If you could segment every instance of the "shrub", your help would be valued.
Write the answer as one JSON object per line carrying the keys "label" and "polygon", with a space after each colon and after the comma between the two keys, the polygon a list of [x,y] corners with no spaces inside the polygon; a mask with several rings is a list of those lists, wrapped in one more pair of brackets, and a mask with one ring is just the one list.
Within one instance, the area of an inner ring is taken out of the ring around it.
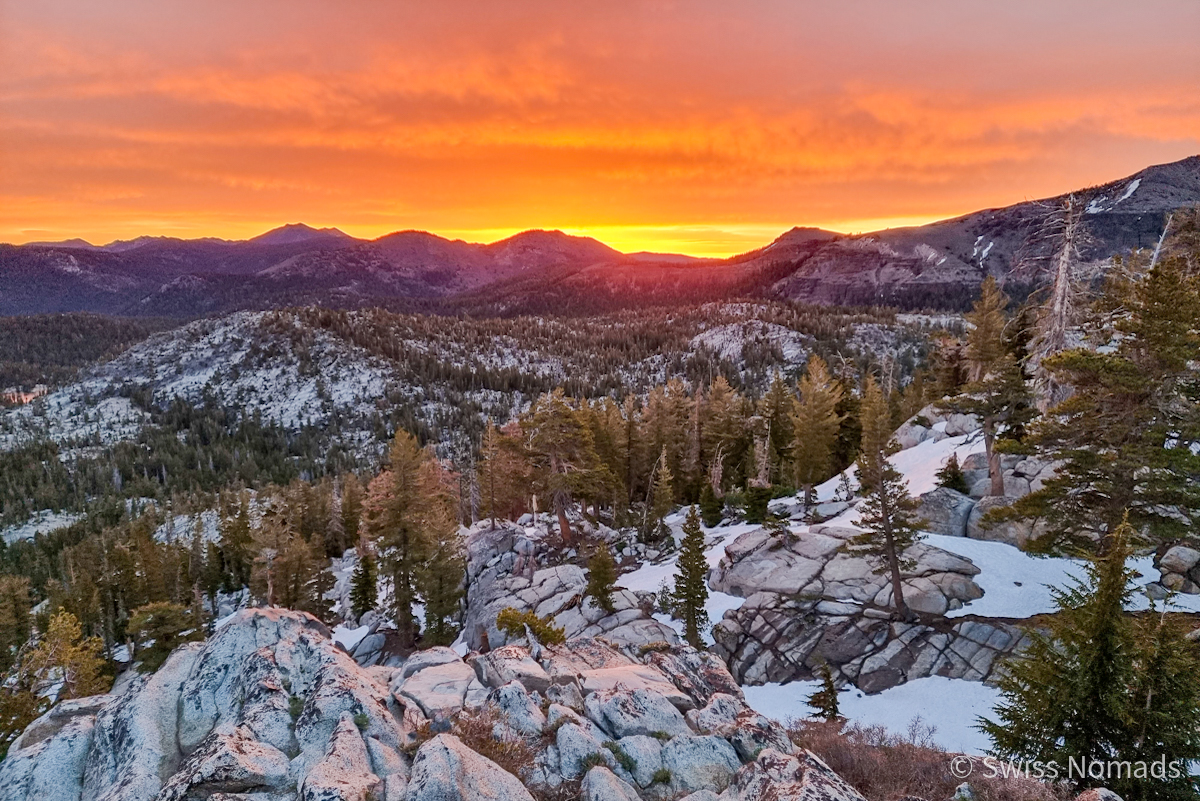
{"label": "shrub", "polygon": [[665,768],[660,768],[653,773],[651,784],[660,784],[669,785],[671,781],[672,775],[670,769],[663,767]]}
{"label": "shrub", "polygon": [[292,720],[295,721],[300,717],[304,706],[304,699],[299,696],[292,695],[289,699],[289,710]]}
{"label": "shrub", "polygon": [[619,765],[631,774],[637,769],[637,761],[630,755],[616,742],[611,740],[603,742],[603,746],[613,754]]}
{"label": "shrub", "polygon": [[354,715],[354,721],[358,729],[365,732],[368,729],[370,722],[369,716],[365,712],[361,712]]}
{"label": "shrub", "polygon": [[[951,798],[963,780],[953,775],[950,768],[952,755],[937,747],[932,739],[934,730],[916,719],[905,735],[896,735],[879,726],[867,726],[841,721],[798,720],[790,722],[788,729],[793,741],[817,755],[835,772],[871,801],[886,801],[907,796],[926,798]],[[1047,784],[1022,776],[1011,778],[992,777],[977,764],[969,782],[978,801],[1066,801],[1074,796],[1066,788]]]}
{"label": "shrub", "polygon": [[669,741],[673,736],[664,731],[658,730],[650,733],[650,736],[663,742]]}
{"label": "shrub", "polygon": [[536,765],[537,752],[534,747],[522,737],[509,733],[497,736],[498,732],[509,732],[506,728],[498,726],[502,721],[498,711],[493,707],[487,706],[472,714],[462,713],[454,722],[453,733],[469,748],[490,760],[526,784]]}
{"label": "shrub", "polygon": [[607,759],[602,753],[594,752],[584,757],[580,760],[581,772],[585,773],[594,767],[608,767],[609,763]]}
{"label": "shrub", "polygon": [[525,636],[527,626],[540,643],[547,645],[561,644],[565,642],[565,633],[563,628],[553,626],[551,617],[539,618],[531,611],[519,611],[511,607],[507,607],[501,611],[497,617],[497,626],[510,637],[516,638]]}

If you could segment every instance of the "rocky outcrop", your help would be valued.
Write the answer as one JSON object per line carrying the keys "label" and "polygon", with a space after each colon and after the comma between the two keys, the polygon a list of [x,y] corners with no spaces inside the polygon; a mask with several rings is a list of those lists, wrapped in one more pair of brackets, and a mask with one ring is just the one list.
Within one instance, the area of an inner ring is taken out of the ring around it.
{"label": "rocky outcrop", "polygon": [[517,778],[490,760],[467,748],[458,738],[448,734],[440,734],[420,747],[413,762],[412,774],[405,801],[533,801],[532,795]]}
{"label": "rocky outcrop", "polygon": [[738,801],[776,801],[810,799],[820,799],[824,801],[860,801],[863,797],[812,753],[807,751],[797,755],[789,755],[767,748],[755,760],[738,771],[729,790],[721,799],[732,793]]}
{"label": "rocky outcrop", "polygon": [[1181,544],[1177,544],[1167,548],[1156,557],[1156,564],[1161,573],[1160,584],[1168,590],[1188,594],[1200,594],[1200,550]]}
{"label": "rocky outcrop", "polygon": [[[661,643],[651,648],[620,647],[591,637],[531,651],[513,646],[463,659],[447,648],[413,653],[399,667],[361,667],[330,640],[326,627],[307,614],[273,609],[242,611],[204,643],[191,643],[173,653],[158,673],[133,680],[121,694],[63,702],[27,728],[0,764],[0,801],[201,801],[237,797],[268,801],[532,801],[535,790],[592,799],[660,799],[745,784],[752,796],[728,789],[719,799],[768,798],[772,787],[804,787],[822,775],[808,754],[797,752],[781,725],[750,710],[733,678],[717,658],[684,646]],[[766,769],[762,754],[773,753],[784,767]]]}
{"label": "rocky outcrop", "polygon": [[837,681],[856,684],[863,692],[874,693],[916,678],[936,675],[991,683],[999,678],[1000,658],[1027,646],[1026,633],[1012,622],[963,618],[951,619],[928,617],[917,623],[895,621],[880,610],[761,592],[749,598],[741,608],[728,613],[715,628],[713,652],[725,659],[733,676],[746,685],[812,678],[819,663],[828,663]]}
{"label": "rocky outcrop", "polygon": [[492,648],[506,644],[507,636],[496,627],[496,616],[506,607],[533,611],[540,617],[552,617],[555,625],[563,628],[568,638],[602,636],[609,641],[627,645],[641,645],[657,642],[678,642],[675,630],[651,618],[654,604],[625,589],[612,594],[614,612],[606,612],[584,597],[587,580],[586,570],[574,564],[543,566],[538,556],[543,546],[526,530],[512,524],[502,524],[493,529],[485,523],[472,529],[467,540],[468,563],[467,611],[464,624],[464,637],[471,650],[481,650],[486,645]]}
{"label": "rocky outcrop", "polygon": [[[803,597],[843,607],[886,608],[891,607],[891,587],[888,579],[876,571],[877,564],[850,551],[847,544],[860,531],[851,528],[830,526],[811,526],[785,536],[763,528],[743,535],[726,547],[726,555],[710,576],[712,589],[746,598],[762,593]],[[982,595],[982,591],[971,579],[980,572],[969,560],[934,547],[918,543],[904,553],[915,565],[904,573],[905,600],[914,611],[932,614],[942,614]]]}
{"label": "rocky outcrop", "polygon": [[900,426],[894,435],[901,448],[910,448],[926,441],[940,441],[947,438],[970,434],[980,429],[980,423],[974,415],[942,412],[935,404],[931,404]]}

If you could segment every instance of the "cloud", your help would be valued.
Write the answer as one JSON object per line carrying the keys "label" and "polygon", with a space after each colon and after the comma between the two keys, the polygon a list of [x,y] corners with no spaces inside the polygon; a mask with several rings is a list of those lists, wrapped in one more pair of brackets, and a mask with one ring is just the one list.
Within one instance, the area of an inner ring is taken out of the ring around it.
{"label": "cloud", "polygon": [[601,232],[649,247],[683,244],[705,253],[744,251],[748,237],[796,225],[949,215],[1095,183],[1200,150],[1200,65],[1192,39],[1200,5],[1165,0],[1137,10],[1118,3],[1007,4],[862,2],[812,10],[781,2],[750,3],[735,10],[723,3],[617,2],[599,8],[579,4],[405,3],[213,2],[202,17],[184,4],[130,2],[100,13],[81,1],[0,6],[0,240],[21,240],[29,229],[106,239],[138,235],[142,225],[187,235],[240,235],[286,220],[323,221],[366,236],[409,227],[462,232],[548,227]]}

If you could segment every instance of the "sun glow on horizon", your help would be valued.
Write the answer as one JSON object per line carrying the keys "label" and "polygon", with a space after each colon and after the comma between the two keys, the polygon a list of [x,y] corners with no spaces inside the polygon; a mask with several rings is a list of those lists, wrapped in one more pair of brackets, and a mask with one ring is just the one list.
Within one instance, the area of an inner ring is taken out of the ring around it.
{"label": "sun glow on horizon", "polygon": [[[211,0],[202,16],[176,5],[134,0],[100,7],[82,0],[47,0],[37,3],[0,3],[0,243],[81,238],[100,244],[144,235],[249,239],[286,221],[336,227],[365,239],[412,228],[479,243],[537,227],[591,236],[617,249],[723,257],[762,247],[795,225],[858,233],[926,222],[1102,183],[1200,151],[1200,70],[1200,2],[1149,0],[1137,7],[1117,0],[1021,0],[983,7],[926,0],[830,5],[764,2],[737,9],[712,0],[684,4],[622,0],[598,7],[527,0],[514,4],[330,4],[313,0]],[[1095,59],[1096,52],[1137,52],[1137,59]]]}

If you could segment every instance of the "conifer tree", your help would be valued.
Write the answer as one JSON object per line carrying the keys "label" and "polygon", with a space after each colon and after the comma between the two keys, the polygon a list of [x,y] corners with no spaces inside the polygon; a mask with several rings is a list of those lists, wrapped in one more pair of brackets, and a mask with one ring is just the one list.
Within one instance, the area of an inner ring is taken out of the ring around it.
{"label": "conifer tree", "polygon": [[[996,718],[981,720],[980,728],[993,740],[992,754],[1008,760],[1053,761],[1065,766],[1070,760],[1112,762],[1159,759],[1191,761],[1200,758],[1200,654],[1164,616],[1154,615],[1135,622],[1123,611],[1130,601],[1136,573],[1128,564],[1134,530],[1124,520],[1108,539],[1106,552],[1089,560],[1086,578],[1054,591],[1057,613],[1046,620],[1045,631],[1030,630],[1030,646],[1010,662],[999,684],[1003,699],[996,709]],[[1192,798],[1194,791],[1186,780],[1119,776],[1106,778],[1106,786],[1130,799]]]}
{"label": "conifer tree", "polygon": [[831,470],[834,449],[839,429],[845,417],[837,411],[844,394],[841,386],[830,374],[826,364],[819,356],[812,355],[800,384],[800,398],[794,409],[792,420],[794,438],[793,453],[796,485],[801,488],[805,506],[813,502],[813,486],[828,477]]}
{"label": "conifer tree", "polygon": [[[1194,761],[1200,753],[1200,655],[1195,644],[1188,639],[1191,626],[1167,615],[1167,602],[1159,613],[1142,616],[1135,623],[1136,659],[1133,682],[1130,691],[1128,724],[1134,745],[1122,756],[1134,763],[1152,763],[1165,754],[1171,759]],[[1161,781],[1162,787],[1147,787],[1144,782],[1132,781],[1116,788],[1123,798],[1138,801],[1153,799],[1194,799],[1196,789],[1190,776]]]}
{"label": "conifer tree", "polygon": [[913,513],[917,504],[908,494],[906,481],[887,458],[899,449],[891,437],[890,422],[886,401],[875,381],[869,377],[863,390],[862,409],[862,450],[857,461],[857,475],[865,496],[859,508],[861,534],[851,540],[851,549],[879,562],[877,572],[889,574],[894,608],[902,620],[913,617],[903,597],[902,570],[909,566],[903,552],[919,540],[918,522]]}
{"label": "conifer tree", "polygon": [[588,583],[585,593],[593,598],[597,606],[611,614],[615,611],[612,598],[612,594],[617,577],[617,566],[607,543],[602,541],[597,543],[588,562]]}
{"label": "conifer tree", "polygon": [[688,509],[682,528],[683,535],[672,597],[675,615],[684,621],[684,639],[694,647],[701,648],[703,644],[701,632],[709,621],[705,607],[708,596],[707,576],[709,568],[705,551],[704,535],[697,509],[693,506]]}
{"label": "conifer tree", "polygon": [[792,465],[793,451],[797,441],[794,429],[796,399],[788,388],[780,373],[776,372],[767,391],[759,403],[758,414],[764,421],[767,427],[765,442],[768,484],[775,485],[790,481],[794,475]]}
{"label": "conifer tree", "polygon": [[667,461],[667,453],[665,447],[654,471],[651,499],[649,507],[649,519],[646,526],[647,541],[664,541],[670,534],[665,522],[665,517],[670,513],[674,499],[673,476]]}
{"label": "conifer tree", "polygon": [[364,542],[359,549],[359,559],[351,578],[351,595],[352,613],[357,621],[367,612],[373,610],[377,603],[377,570],[374,556]]}
{"label": "conifer tree", "polygon": [[239,493],[237,512],[231,517],[223,518],[220,529],[220,548],[227,564],[230,582],[226,589],[235,591],[249,584],[252,562],[254,558],[248,495],[244,493]]}
{"label": "conifer tree", "polygon": [[342,500],[340,493],[334,492],[331,486],[326,481],[322,487],[323,506],[328,515],[324,529],[324,551],[326,556],[332,558],[341,558],[352,540],[348,539],[345,532],[344,518],[342,512]]}
{"label": "conifer tree", "polygon": [[[0,760],[12,742],[53,703],[107,692],[110,683],[103,674],[102,641],[95,637],[85,637],[78,619],[66,611],[59,611],[50,617],[47,625],[36,645],[22,652],[18,661],[0,681]],[[51,698],[46,691],[52,687],[57,689]]]}
{"label": "conifer tree", "polygon": [[136,656],[141,662],[140,672],[155,672],[166,660],[175,648],[184,643],[204,639],[204,629],[193,613],[184,605],[165,602],[156,602],[138,608],[132,611],[127,630],[137,645],[148,644],[143,648],[139,647]]}
{"label": "conifer tree", "polygon": [[548,499],[558,519],[560,534],[566,544],[574,544],[575,537],[566,513],[576,499],[590,497],[610,497],[612,482],[606,470],[602,470],[590,432],[579,413],[569,402],[561,388],[540,397],[521,421],[521,428],[526,438],[527,453],[533,468],[533,485],[539,495]]}
{"label": "conifer tree", "polygon": [[966,478],[961,468],[956,452],[952,452],[944,465],[936,474],[938,486],[950,489],[963,494],[969,494],[970,490],[967,484]]}
{"label": "conifer tree", "polygon": [[808,696],[806,703],[816,712],[815,716],[827,721],[835,721],[841,717],[838,699],[838,691],[828,664],[822,661],[818,667],[817,671],[822,683],[821,687]]}
{"label": "conifer tree", "polygon": [[942,408],[955,412],[977,416],[981,423],[990,479],[990,495],[1002,497],[1005,493],[1000,451],[995,446],[1003,428],[1017,428],[1033,418],[1034,409],[1021,367],[1013,356],[1006,352],[1004,336],[1008,298],[998,287],[994,278],[989,275],[983,283],[980,298],[966,318],[973,326],[967,337],[966,359],[970,380],[962,389],[962,393],[943,402]]}
{"label": "conifer tree", "polygon": [[85,637],[79,622],[73,615],[60,611],[51,617],[44,633],[36,645],[21,659],[20,670],[34,678],[30,685],[40,689],[52,683],[60,685],[56,697],[58,701],[98,694],[108,689],[108,681],[103,674],[102,643],[97,637]]}
{"label": "conifer tree", "polygon": [[965,359],[969,373],[969,381],[978,382],[989,372],[991,368],[1004,354],[1004,331],[1006,323],[1006,310],[1010,299],[1000,290],[994,276],[988,275],[982,282],[979,299],[974,303],[972,311],[963,317],[971,327],[967,336]]}
{"label": "conifer tree", "polygon": [[1086,549],[1105,542],[1127,514],[1132,526],[1161,540],[1188,535],[1200,518],[1200,486],[1190,477],[1200,474],[1200,459],[1193,444],[1200,442],[1200,401],[1194,388],[1200,384],[1200,376],[1191,357],[1200,345],[1200,293],[1175,258],[1164,259],[1134,284],[1128,297],[1117,299],[1127,313],[1118,323],[1117,347],[1099,351],[1080,349],[1064,351],[1046,359],[1043,364],[1055,386],[1072,386],[1072,395],[1030,426],[1025,442],[1042,460],[1058,462],[1057,475],[1040,488],[1005,508],[991,511],[985,521],[1027,518],[1044,519],[1048,534],[1030,545],[1039,550]]}
{"label": "conifer tree", "polygon": [[328,618],[328,607],[323,598],[324,593],[332,587],[332,577],[323,569],[326,565],[323,548],[316,543],[307,541],[300,533],[298,516],[282,505],[286,495],[271,507],[264,510],[260,527],[253,532],[256,555],[253,565],[250,587],[253,595],[269,605],[309,612],[320,619]]}
{"label": "conifer tree", "polygon": [[424,538],[425,557],[417,576],[417,586],[425,606],[425,623],[424,642],[431,645],[451,645],[460,630],[455,622],[460,612],[465,572],[465,562],[457,517],[457,477],[428,455],[421,467],[419,479],[421,532]]}
{"label": "conifer tree", "polygon": [[700,445],[702,457],[710,465],[710,476],[715,472],[719,477],[722,490],[739,485],[744,476],[746,452],[749,444],[746,428],[746,416],[743,398],[734,390],[723,376],[716,376],[705,396],[699,419],[700,427]]}
{"label": "conifer tree", "polygon": [[227,575],[224,567],[222,553],[215,542],[207,542],[202,581],[203,590],[209,601],[209,611],[214,616],[217,612],[217,597],[222,586],[227,580]]}
{"label": "conifer tree", "polygon": [[716,496],[713,490],[711,482],[705,481],[702,486],[699,504],[702,521],[704,525],[711,528],[720,524],[722,520],[723,504]]}
{"label": "conifer tree", "polygon": [[500,455],[500,434],[493,420],[489,419],[481,442],[480,455],[480,478],[483,506],[483,511],[490,519],[491,528],[495,529],[498,503],[497,485],[500,479],[497,473],[496,464]]}
{"label": "conifer tree", "polygon": [[526,509],[532,477],[529,465],[522,451],[520,425],[514,422],[499,430],[490,420],[482,438],[479,465],[479,481],[481,497],[481,513],[491,519],[491,525],[495,527],[497,518],[512,519]]}
{"label": "conifer tree", "polygon": [[417,599],[417,576],[428,555],[427,538],[421,528],[422,505],[420,472],[427,457],[413,436],[404,431],[397,431],[389,453],[389,466],[370,483],[366,508],[366,529],[380,550],[384,570],[392,586],[393,617],[397,627],[397,635],[404,647],[414,647],[418,641],[419,624],[412,609]]}
{"label": "conifer tree", "polygon": [[31,604],[29,588],[31,584],[26,576],[0,576],[0,670],[5,670],[15,662],[17,651],[25,644],[31,633],[31,621],[30,614]]}
{"label": "conifer tree", "polygon": [[360,534],[360,522],[362,511],[362,487],[357,475],[351,472],[343,475],[341,479],[342,483],[341,503],[342,533],[345,538],[346,542],[357,542]]}

